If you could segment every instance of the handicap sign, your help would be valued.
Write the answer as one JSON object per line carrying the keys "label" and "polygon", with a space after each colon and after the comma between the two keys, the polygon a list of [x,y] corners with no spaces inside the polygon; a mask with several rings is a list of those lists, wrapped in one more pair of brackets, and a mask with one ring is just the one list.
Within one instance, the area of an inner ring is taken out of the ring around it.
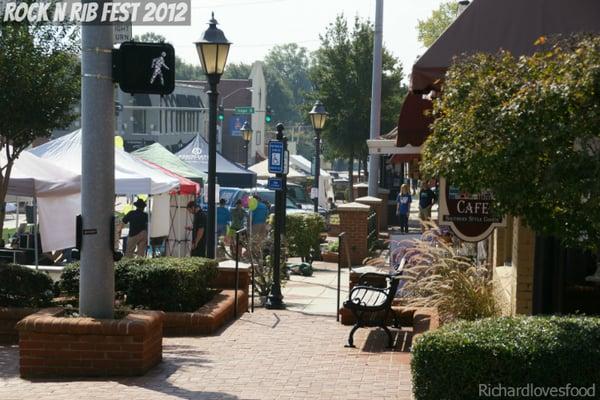
{"label": "handicap sign", "polygon": [[268,181],[268,189],[272,190],[276,190],[276,191],[284,189],[283,188],[283,180],[280,178],[269,178]]}
{"label": "handicap sign", "polygon": [[279,174],[283,174],[285,169],[284,150],[284,145],[282,141],[270,141],[268,149],[268,169],[269,173]]}

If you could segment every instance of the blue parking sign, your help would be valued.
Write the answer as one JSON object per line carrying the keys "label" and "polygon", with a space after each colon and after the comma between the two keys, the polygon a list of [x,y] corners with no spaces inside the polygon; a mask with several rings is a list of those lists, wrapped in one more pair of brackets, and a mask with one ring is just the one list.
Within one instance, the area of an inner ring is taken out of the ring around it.
{"label": "blue parking sign", "polygon": [[285,170],[284,161],[284,146],[282,141],[269,141],[268,162],[268,167],[269,173],[279,174],[283,174]]}
{"label": "blue parking sign", "polygon": [[268,189],[273,190],[282,190],[283,188],[283,182],[282,178],[269,178],[268,181]]}

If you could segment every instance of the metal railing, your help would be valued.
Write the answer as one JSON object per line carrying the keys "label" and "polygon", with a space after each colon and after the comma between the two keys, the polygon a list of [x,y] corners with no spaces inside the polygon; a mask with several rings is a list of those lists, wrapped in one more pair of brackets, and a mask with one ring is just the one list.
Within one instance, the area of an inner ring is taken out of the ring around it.
{"label": "metal railing", "polygon": [[347,258],[348,268],[351,269],[351,259],[347,244],[346,237],[346,232],[341,232],[338,236],[338,257],[337,280],[337,291],[336,314],[336,321],[339,322],[340,308],[341,282],[342,253],[342,249]]}
{"label": "metal railing", "polygon": [[[238,298],[239,276],[239,268],[240,246],[240,234],[241,234],[247,231],[247,228],[243,228],[235,232],[236,240],[236,244],[235,267],[235,276],[234,299],[234,319],[236,319],[238,314],[237,312],[238,306]],[[252,283],[254,287],[254,282],[252,282]],[[252,301],[253,304],[253,298]]]}
{"label": "metal railing", "polygon": [[368,249],[371,251],[378,237],[377,220],[377,214],[372,208],[367,219],[367,223],[368,231],[367,241]]}

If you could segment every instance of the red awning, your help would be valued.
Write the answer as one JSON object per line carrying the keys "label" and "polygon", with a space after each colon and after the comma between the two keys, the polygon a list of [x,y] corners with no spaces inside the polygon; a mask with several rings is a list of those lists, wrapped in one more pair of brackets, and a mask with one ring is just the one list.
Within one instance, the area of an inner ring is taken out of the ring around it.
{"label": "red awning", "polygon": [[462,54],[495,53],[502,49],[509,51],[516,57],[530,54],[541,49],[533,44],[540,36],[568,35],[579,32],[600,32],[600,0],[474,0],[465,10],[415,63],[412,69],[410,84],[411,91],[418,93],[427,93],[433,90],[440,91],[447,68],[451,65],[453,58]]}
{"label": "red awning", "polygon": [[168,175],[177,178],[179,181],[179,191],[173,191],[172,194],[174,193],[184,195],[198,195],[200,192],[200,186],[199,184],[179,175],[178,175],[171,171],[156,164],[146,160],[139,158],[140,160],[154,168],[155,168]]}
{"label": "red awning", "polygon": [[408,145],[418,147],[422,145],[430,133],[430,126],[433,121],[431,113],[434,104],[429,100],[423,99],[421,95],[409,93],[406,97],[401,110],[398,122],[397,147],[404,147]]}
{"label": "red awning", "polygon": [[390,163],[395,164],[403,163],[415,161],[420,161],[422,155],[418,154],[395,154],[391,156],[390,157]]}

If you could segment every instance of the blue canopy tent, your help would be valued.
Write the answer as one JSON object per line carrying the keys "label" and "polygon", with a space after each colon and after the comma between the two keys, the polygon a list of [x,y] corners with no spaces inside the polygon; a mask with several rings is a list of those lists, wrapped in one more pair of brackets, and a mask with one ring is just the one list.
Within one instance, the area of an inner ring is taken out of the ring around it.
{"label": "blue canopy tent", "polygon": [[[220,186],[227,187],[251,188],[256,186],[256,173],[245,169],[228,160],[221,154],[217,152],[216,166],[217,174],[217,182]],[[208,173],[208,144],[206,140],[198,135],[176,154],[179,158],[187,164],[196,169],[203,172]]]}

